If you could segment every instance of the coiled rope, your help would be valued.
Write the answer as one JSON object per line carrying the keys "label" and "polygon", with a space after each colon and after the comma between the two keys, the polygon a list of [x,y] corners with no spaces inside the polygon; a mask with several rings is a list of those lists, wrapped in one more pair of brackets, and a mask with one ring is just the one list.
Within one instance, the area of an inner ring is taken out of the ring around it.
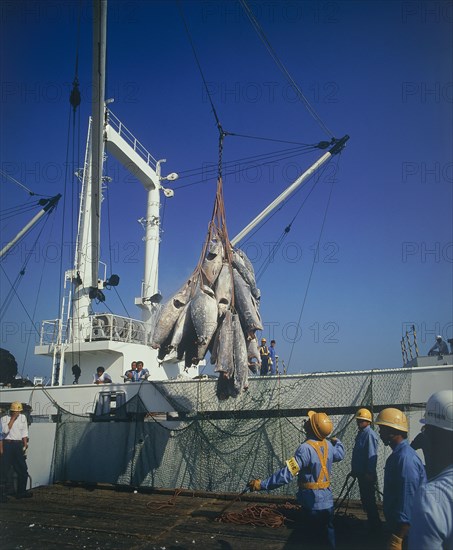
{"label": "coiled rope", "polygon": [[256,526],[260,526],[274,528],[279,528],[283,526],[286,521],[292,521],[281,511],[287,511],[300,510],[300,506],[292,504],[288,502],[282,505],[273,504],[263,505],[253,505],[249,506],[240,512],[232,512],[224,513],[216,518],[215,521],[225,523],[230,523],[238,525],[243,525],[248,524]]}

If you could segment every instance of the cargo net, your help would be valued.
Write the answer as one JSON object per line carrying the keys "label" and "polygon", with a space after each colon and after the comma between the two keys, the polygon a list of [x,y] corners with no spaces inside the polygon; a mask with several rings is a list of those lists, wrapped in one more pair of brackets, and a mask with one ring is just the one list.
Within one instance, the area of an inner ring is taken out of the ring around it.
{"label": "cargo net", "polygon": [[253,265],[243,251],[232,246],[228,237],[224,204],[222,178],[219,176],[213,213],[198,264],[190,277],[184,284],[162,307],[151,338],[151,346],[158,350],[158,361],[176,359],[184,362],[186,371],[203,360],[208,352],[217,377],[217,398],[223,400],[236,397],[248,388],[249,373],[258,371],[261,359],[256,335],[263,327],[259,311],[260,293],[256,283]]}
{"label": "cargo net", "polygon": [[[398,371],[379,372],[365,371],[361,373],[336,373],[252,379],[248,391],[229,401],[227,406],[216,398],[216,384],[208,380],[153,383],[173,406],[177,420],[166,420],[167,416],[149,412],[139,394],[113,411],[82,417],[60,410],[54,457],[54,481],[103,482],[137,487],[182,488],[196,491],[241,492],[252,477],[264,479],[283,466],[305,438],[303,427],[309,409],[329,413],[334,425],[333,435],[343,441],[346,451],[344,461],[334,464],[331,483],[334,495],[338,496],[349,473],[352,451],[357,430],[354,414],[361,407],[367,407],[375,414],[386,406],[399,406],[410,416],[410,410],[417,410],[417,404],[410,404],[410,373]],[[378,486],[382,487],[383,466],[390,451],[380,443],[378,458]],[[298,486],[294,482],[272,492],[277,494],[294,496]],[[353,487],[350,498],[359,498],[357,484]]]}

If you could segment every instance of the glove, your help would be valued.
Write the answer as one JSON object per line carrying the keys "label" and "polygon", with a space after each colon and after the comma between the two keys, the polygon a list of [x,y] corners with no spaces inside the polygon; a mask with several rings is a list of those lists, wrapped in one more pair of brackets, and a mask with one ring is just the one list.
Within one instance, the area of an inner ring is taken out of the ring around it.
{"label": "glove", "polygon": [[261,480],[259,479],[255,479],[250,481],[249,480],[248,486],[252,492],[255,491],[260,491],[261,489]]}
{"label": "glove", "polygon": [[403,539],[394,534],[393,533],[387,543],[386,550],[402,550],[403,546]]}

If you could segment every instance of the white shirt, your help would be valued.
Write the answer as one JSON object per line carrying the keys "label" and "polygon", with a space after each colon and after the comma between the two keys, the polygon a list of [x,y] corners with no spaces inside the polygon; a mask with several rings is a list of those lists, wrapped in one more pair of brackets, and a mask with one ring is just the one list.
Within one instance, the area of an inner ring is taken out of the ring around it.
{"label": "white shirt", "polygon": [[98,381],[102,383],[112,383],[112,380],[110,376],[107,372],[102,372],[104,373],[100,376],[96,376],[98,375],[96,373],[93,377],[93,383],[97,383],[95,382]]}
{"label": "white shirt", "polygon": [[11,415],[6,415],[1,418],[1,425],[3,434],[3,438],[6,440],[22,441],[22,439],[28,437],[28,426],[26,418],[23,414],[20,414],[15,421],[10,430],[8,424],[11,419]]}
{"label": "white shirt", "polygon": [[449,465],[446,469],[419,488],[415,496],[412,513],[411,527],[409,533],[409,550],[453,550],[453,465]]}
{"label": "white shirt", "polygon": [[137,370],[137,380],[145,380],[149,377],[149,373],[148,369],[144,368],[140,370]]}

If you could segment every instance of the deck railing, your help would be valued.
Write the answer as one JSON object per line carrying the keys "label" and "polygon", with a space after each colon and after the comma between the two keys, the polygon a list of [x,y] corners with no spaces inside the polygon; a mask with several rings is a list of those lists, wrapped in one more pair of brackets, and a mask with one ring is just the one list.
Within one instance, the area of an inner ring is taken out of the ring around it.
{"label": "deck railing", "polygon": [[[147,334],[145,326],[143,322],[138,320],[111,314],[97,314],[90,316],[90,324],[87,330],[87,334],[83,341],[89,342],[94,341],[117,341],[129,343],[138,343],[145,344],[147,341]],[[54,320],[47,320],[42,322],[40,337],[40,345],[55,345],[59,344],[58,338],[61,320],[56,319]],[[63,343],[70,344],[72,339],[68,335],[67,326],[63,325],[61,331]]]}
{"label": "deck railing", "polygon": [[128,129],[111,111],[107,111],[107,123],[123,138],[144,161],[154,169],[156,169],[157,161],[145,147]]}

